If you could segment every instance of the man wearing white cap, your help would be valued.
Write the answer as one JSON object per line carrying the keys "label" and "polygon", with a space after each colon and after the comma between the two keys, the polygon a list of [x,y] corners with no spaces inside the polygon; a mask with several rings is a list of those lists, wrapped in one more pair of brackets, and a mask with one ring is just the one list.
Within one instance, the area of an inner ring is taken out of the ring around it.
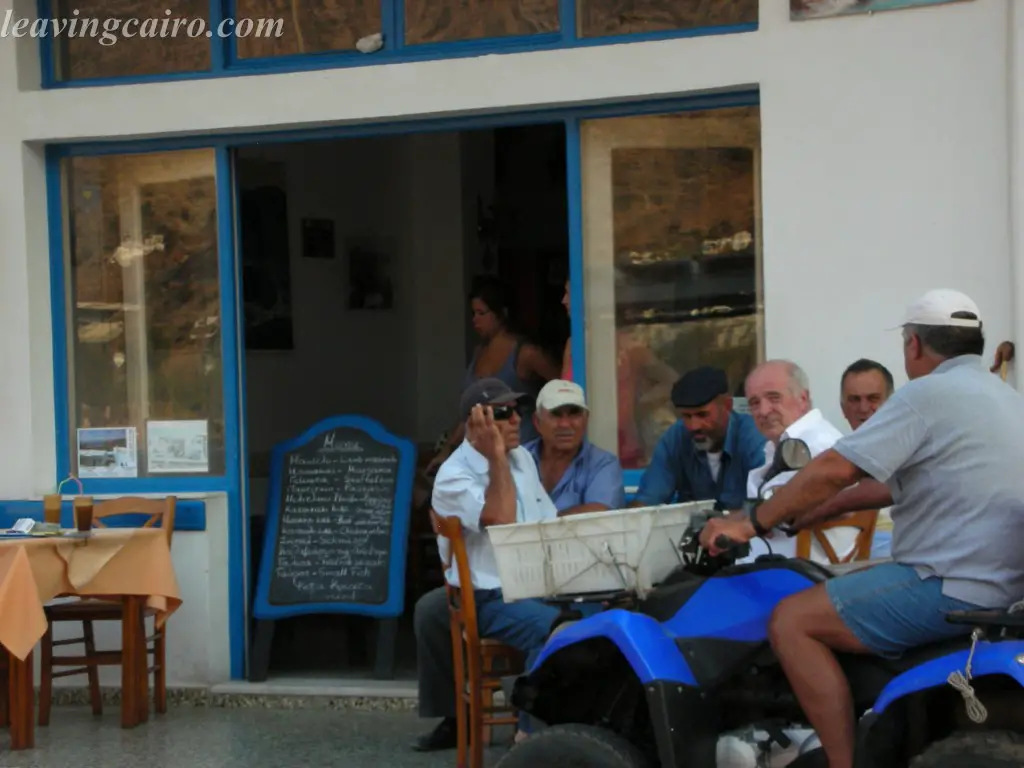
{"label": "man wearing white cap", "polygon": [[990,373],[982,360],[984,337],[979,309],[970,298],[954,290],[930,291],[909,307],[902,323],[904,363],[909,383],[897,390],[869,420],[812,461],[747,519],[712,520],[701,534],[701,542],[715,552],[714,541],[721,534],[741,543],[787,520],[799,520],[849,486],[868,477],[889,490],[889,499],[878,499],[880,507],[893,504],[892,562],[833,578],[777,605],[769,627],[772,645],[800,703],[824,746],[813,758],[832,768],[853,768],[854,718],[850,687],[834,657],[833,651],[900,657],[906,650],[969,632],[970,628],[947,623],[944,616],[954,610],[1006,609],[1024,596],[1024,554],[1017,534],[1024,524],[1024,475],[1018,466],[1024,451],[1024,396]]}
{"label": "man wearing white cap", "polygon": [[559,516],[621,508],[625,506],[623,473],[618,460],[613,454],[597,447],[586,439],[589,411],[582,388],[569,380],[556,379],[547,383],[539,392],[533,417],[539,437],[523,446],[535,457],[542,484],[556,506]]}

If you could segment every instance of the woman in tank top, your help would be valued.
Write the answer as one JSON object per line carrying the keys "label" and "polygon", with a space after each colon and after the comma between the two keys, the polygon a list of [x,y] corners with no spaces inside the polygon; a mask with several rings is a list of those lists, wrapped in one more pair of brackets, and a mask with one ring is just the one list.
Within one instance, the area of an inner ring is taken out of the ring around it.
{"label": "woman in tank top", "polygon": [[[480,340],[465,373],[461,391],[480,378],[498,378],[514,391],[529,394],[529,402],[523,404],[521,414],[520,441],[522,445],[538,437],[532,418],[534,407],[533,401],[546,382],[559,377],[559,365],[539,346],[524,341],[510,330],[510,308],[505,287],[496,276],[483,275],[475,280],[469,296],[473,328]],[[431,474],[463,439],[465,424],[459,423],[453,430],[450,437],[428,469]]]}

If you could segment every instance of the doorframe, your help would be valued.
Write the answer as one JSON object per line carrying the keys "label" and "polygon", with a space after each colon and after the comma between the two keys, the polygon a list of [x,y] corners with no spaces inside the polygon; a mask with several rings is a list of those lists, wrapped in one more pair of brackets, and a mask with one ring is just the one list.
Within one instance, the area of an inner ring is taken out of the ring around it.
{"label": "doorframe", "polygon": [[[220,274],[225,435],[225,472],[223,476],[176,478],[132,478],[84,482],[88,493],[99,494],[214,492],[226,494],[228,505],[228,561],[230,670],[233,681],[245,679],[250,605],[249,516],[245,507],[249,482],[246,450],[244,323],[239,321],[242,310],[236,184],[234,149],[249,145],[469,130],[562,122],[565,127],[571,299],[570,322],[574,380],[586,389],[586,328],[582,210],[580,124],[582,120],[760,105],[759,87],[749,86],[708,94],[594,104],[384,122],[366,122],[338,126],[258,132],[71,143],[46,145],[51,277],[51,294],[57,483],[68,475],[71,447],[69,346],[67,319],[67,286],[61,160],[73,156],[132,154],[202,148],[215,149],[218,261]],[[636,484],[640,471],[627,472],[626,486]]]}

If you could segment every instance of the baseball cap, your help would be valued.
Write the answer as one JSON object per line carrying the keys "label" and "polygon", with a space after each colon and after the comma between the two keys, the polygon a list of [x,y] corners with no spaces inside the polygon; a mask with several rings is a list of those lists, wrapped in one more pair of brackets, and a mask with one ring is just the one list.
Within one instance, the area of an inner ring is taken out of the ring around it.
{"label": "baseball cap", "polygon": [[465,389],[461,397],[460,406],[463,421],[467,420],[473,408],[477,405],[503,405],[516,403],[520,398],[524,397],[526,393],[514,392],[505,382],[495,378],[484,378],[475,382]]}
{"label": "baseball cap", "polygon": [[676,408],[696,408],[707,404],[717,397],[729,393],[728,378],[724,370],[708,366],[704,366],[690,370],[677,381],[671,390],[671,399]]}
{"label": "baseball cap", "polygon": [[540,391],[536,400],[536,406],[538,410],[552,411],[565,406],[573,406],[588,410],[583,390],[579,385],[571,381],[560,379],[555,379],[548,382]]}
{"label": "baseball cap", "polygon": [[[902,323],[897,328],[909,325],[982,328],[979,307],[966,295],[957,291],[946,289],[936,289],[927,292],[907,307]],[[960,313],[972,314],[974,318],[953,316]]]}

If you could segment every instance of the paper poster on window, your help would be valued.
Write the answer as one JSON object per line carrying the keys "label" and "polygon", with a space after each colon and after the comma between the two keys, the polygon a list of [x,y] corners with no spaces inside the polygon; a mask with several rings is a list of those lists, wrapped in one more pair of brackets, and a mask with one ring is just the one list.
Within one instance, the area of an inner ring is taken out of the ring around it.
{"label": "paper poster on window", "polygon": [[137,448],[137,435],[135,427],[121,427],[117,428],[81,428],[77,430],[78,478],[126,478],[138,476]]}
{"label": "paper poster on window", "polygon": [[147,465],[149,473],[201,473],[209,471],[208,445],[208,422],[204,420],[187,420],[183,421],[152,421],[147,423]]}

